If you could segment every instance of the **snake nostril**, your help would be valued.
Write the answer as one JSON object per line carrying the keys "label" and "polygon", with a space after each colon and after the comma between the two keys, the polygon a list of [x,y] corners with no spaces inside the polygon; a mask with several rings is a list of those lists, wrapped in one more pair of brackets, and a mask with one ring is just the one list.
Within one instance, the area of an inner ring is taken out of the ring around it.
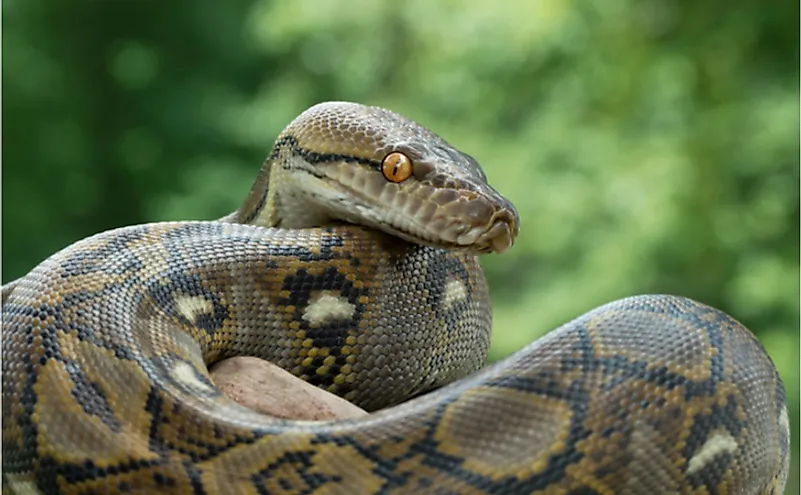
{"label": "snake nostril", "polygon": [[514,212],[505,209],[495,213],[492,224],[483,237],[492,247],[496,252],[501,253],[513,245],[518,232],[518,224],[517,217]]}
{"label": "snake nostril", "polygon": [[483,237],[483,243],[496,252],[501,253],[503,252],[513,245],[514,240],[514,236],[511,231],[511,227],[509,223],[496,220],[491,227]]}
{"label": "snake nostril", "polygon": [[519,219],[515,211],[511,209],[503,209],[496,213],[495,217],[494,222],[503,222],[507,224],[510,228],[510,232],[513,236],[517,234],[519,229]]}

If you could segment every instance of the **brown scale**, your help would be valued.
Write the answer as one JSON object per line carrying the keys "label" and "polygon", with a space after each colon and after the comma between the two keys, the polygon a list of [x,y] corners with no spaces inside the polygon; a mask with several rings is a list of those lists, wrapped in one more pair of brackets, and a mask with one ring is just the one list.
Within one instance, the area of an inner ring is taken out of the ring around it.
{"label": "brown scale", "polygon": [[[768,355],[749,331],[721,312],[681,297],[646,295],[615,301],[565,324],[501,362],[484,368],[492,325],[488,288],[475,254],[509,249],[517,235],[519,220],[513,206],[489,186],[478,163],[426,129],[388,110],[345,103],[326,103],[305,111],[284,130],[241,208],[219,221],[152,224],[116,229],[73,244],[3,288],[2,431],[3,493],[209,493],[407,494],[412,493],[780,494],[789,463],[789,426],[783,385]],[[328,423],[293,422],[264,417],[225,398],[208,378],[207,366],[236,354],[263,357],[376,413],[362,419]]]}

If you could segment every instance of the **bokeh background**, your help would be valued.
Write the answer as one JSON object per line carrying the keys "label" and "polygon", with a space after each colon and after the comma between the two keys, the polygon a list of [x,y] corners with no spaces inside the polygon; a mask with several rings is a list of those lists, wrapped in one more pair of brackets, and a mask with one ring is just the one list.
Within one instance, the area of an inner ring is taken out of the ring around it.
{"label": "bokeh background", "polygon": [[[617,298],[647,292],[683,294],[728,311],[757,334],[780,369],[791,401],[794,467],[799,460],[799,71],[798,4],[744,0],[736,3],[665,0],[416,1],[332,0],[252,0],[90,1],[5,0],[3,6],[2,281],[21,276],[48,255],[78,239],[112,227],[158,220],[217,218],[239,205],[279,130],[304,108],[322,100],[348,100],[385,106],[418,120],[481,161],[493,185],[518,206],[522,233],[511,252],[484,257],[493,293],[495,317],[492,358],[497,360],[582,312]],[[796,469],[785,493],[799,493]]]}

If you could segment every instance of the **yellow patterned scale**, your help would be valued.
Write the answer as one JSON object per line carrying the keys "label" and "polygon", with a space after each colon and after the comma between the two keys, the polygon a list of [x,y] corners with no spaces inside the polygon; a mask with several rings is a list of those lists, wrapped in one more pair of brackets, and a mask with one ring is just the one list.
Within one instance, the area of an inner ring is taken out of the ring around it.
{"label": "yellow patterned scale", "polygon": [[[31,494],[501,494],[607,495],[616,494],[780,494],[788,472],[789,425],[783,385],[771,360],[749,330],[719,311],[682,297],[647,295],[619,300],[595,309],[558,328],[503,361],[485,367],[492,323],[488,288],[476,255],[510,249],[518,232],[519,218],[514,206],[491,187],[477,162],[422,126],[387,110],[342,102],[314,105],[284,129],[241,208],[218,221],[160,223],[127,227],[85,238],[50,257],[23,277],[2,288],[2,493]],[[375,413],[361,418],[331,422],[286,421],[265,417],[225,398],[209,378],[208,365],[237,354],[264,358]]]}

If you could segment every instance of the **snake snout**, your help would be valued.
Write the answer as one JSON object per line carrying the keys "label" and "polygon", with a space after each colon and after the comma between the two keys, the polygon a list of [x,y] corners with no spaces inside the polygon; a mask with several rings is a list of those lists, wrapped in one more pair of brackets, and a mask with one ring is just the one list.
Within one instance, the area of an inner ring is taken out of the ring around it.
{"label": "snake snout", "polygon": [[487,246],[497,253],[502,253],[513,245],[516,236],[518,232],[518,223],[516,215],[508,210],[503,210],[496,214],[490,227],[477,239],[477,244]]}
{"label": "snake snout", "polygon": [[[445,240],[467,249],[479,252],[496,252],[501,253],[513,245],[518,229],[519,223],[517,213],[508,201],[490,198],[470,193],[465,193],[461,201],[455,201],[445,209],[446,214],[453,219],[451,225],[441,231],[439,235]],[[465,202],[465,196],[470,197]]]}
{"label": "snake snout", "polygon": [[518,221],[516,213],[506,209],[502,209],[493,214],[490,221],[475,229],[478,235],[473,240],[471,244],[480,251],[487,252],[493,251],[498,253],[502,253],[512,246],[518,231]]}

